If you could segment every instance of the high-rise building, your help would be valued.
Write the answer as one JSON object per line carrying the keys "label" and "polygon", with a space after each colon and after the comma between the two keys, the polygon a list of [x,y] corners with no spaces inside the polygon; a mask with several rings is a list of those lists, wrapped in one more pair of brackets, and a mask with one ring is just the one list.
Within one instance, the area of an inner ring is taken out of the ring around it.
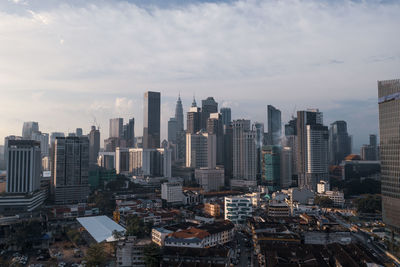
{"label": "high-rise building", "polygon": [[122,138],[123,136],[123,118],[112,118],[114,119],[110,119],[109,126],[109,138]]}
{"label": "high-rise building", "polygon": [[55,142],[56,138],[59,137],[65,137],[65,134],[62,132],[52,132],[50,135],[50,147],[52,147]]}
{"label": "high-rise building", "polygon": [[256,134],[255,143],[256,141],[257,159],[257,181],[259,182],[261,181],[262,171],[262,149],[264,142],[264,125],[263,123],[255,122],[253,126],[253,130]]}
{"label": "high-rise building", "polygon": [[227,125],[229,126],[224,126],[224,165],[223,163],[225,170],[225,185],[228,186],[230,181],[228,181],[232,178],[233,170],[233,130],[232,125]]}
{"label": "high-rise building", "polygon": [[181,99],[179,94],[179,96],[176,104],[175,113],[175,119],[177,123],[177,131],[183,131],[184,129],[184,122],[183,107]]}
{"label": "high-rise building", "polygon": [[292,184],[293,186],[297,186],[298,182],[297,159],[297,118],[292,118],[285,126],[285,131],[284,146],[292,148],[291,149],[291,164],[292,180]]}
{"label": "high-rise building", "polygon": [[143,148],[160,148],[160,114],[161,96],[160,92],[149,92],[151,91],[145,93],[144,98],[144,120],[143,125],[144,123],[143,134]]}
{"label": "high-rise building", "polygon": [[38,122],[34,122],[33,121],[29,122],[24,122],[23,125],[22,134],[22,138],[26,140],[31,140],[32,136],[32,133],[37,132],[39,132],[39,126]]}
{"label": "high-rise building", "polygon": [[208,97],[207,99],[203,100],[202,99],[201,118],[201,129],[207,129],[207,125],[208,117],[209,119],[211,113],[218,113],[218,104],[214,99],[213,97]]}
{"label": "high-rise building", "polygon": [[38,131],[39,132],[33,132],[31,136],[31,140],[34,140],[40,142],[41,151],[41,155],[42,157],[46,157],[49,156],[49,134],[45,133],[42,133]]}
{"label": "high-rise building", "polygon": [[257,161],[257,157],[255,139],[256,135],[254,131],[251,131],[250,126],[250,120],[239,119],[241,120],[234,120],[232,124],[233,134],[233,179],[239,180],[256,181]]}
{"label": "high-rise building", "polygon": [[262,148],[262,183],[268,187],[269,191],[276,191],[280,189],[281,183],[280,179],[281,173],[281,146],[275,146],[269,145]]}
{"label": "high-rise building", "polygon": [[89,186],[88,182],[89,168],[89,139],[86,137],[57,137],[55,142],[52,163],[55,165],[52,169],[52,175],[53,181],[52,188],[52,192],[54,196],[54,200],[56,204],[62,204],[86,202],[89,194]]}
{"label": "high-rise building", "polygon": [[184,130],[184,119],[182,102],[180,96],[179,96],[176,104],[175,113],[175,119],[177,123],[176,142],[177,147],[176,160],[182,163],[183,163],[185,159],[186,149],[186,134]]}
{"label": "high-rise building", "polygon": [[124,139],[127,147],[134,147],[135,145],[135,129],[134,131],[135,124],[135,120],[134,118],[130,118],[128,123],[124,125],[123,136]]}
{"label": "high-rise building", "polygon": [[214,169],[216,166],[216,157],[217,151],[216,136],[202,131],[195,134],[186,133],[186,167],[199,168],[205,168]]}
{"label": "high-rise building", "polygon": [[100,133],[99,129],[96,129],[96,126],[92,126],[91,129],[91,130],[88,135],[89,143],[89,163],[90,165],[94,165],[97,164],[97,160],[100,149]]}
{"label": "high-rise building", "polygon": [[174,118],[170,118],[168,122],[168,142],[172,142],[172,143],[176,144],[177,138],[177,127],[178,127],[176,119],[173,117]]}
{"label": "high-rise building", "polygon": [[267,144],[270,145],[279,145],[280,143],[281,136],[282,132],[281,127],[282,129],[281,122],[281,111],[277,109],[273,106],[268,104],[267,109],[267,125],[268,133],[267,138],[268,136]]}
{"label": "high-rise building", "polygon": [[[313,110],[301,111],[297,111],[297,160],[298,184],[302,189],[303,187],[316,190],[316,184],[321,180],[326,180],[328,177],[328,140],[329,136],[327,127],[323,126],[323,114],[317,109]],[[320,172],[320,171],[326,169],[326,171]]]}
{"label": "high-rise building", "polygon": [[361,148],[361,150],[360,152],[362,160],[370,161],[374,161],[379,160],[377,141],[377,136],[373,134],[370,134],[369,138],[370,142],[369,145],[364,144]]}
{"label": "high-rise building", "polygon": [[331,165],[339,165],[345,157],[351,154],[351,138],[348,134],[347,129],[347,123],[344,121],[336,121],[331,124],[329,131],[329,161]]}
{"label": "high-rise building", "polygon": [[293,181],[293,172],[292,174],[293,161],[292,159],[293,155],[292,151],[293,151],[291,147],[282,147],[281,151],[280,160],[280,171],[281,169],[280,176],[280,187],[284,189],[288,188],[292,185]]}
{"label": "high-rise building", "polygon": [[222,117],[220,113],[211,113],[207,123],[207,131],[208,133],[216,136],[217,155],[216,160],[216,164],[219,165],[223,165],[224,163],[224,133],[223,128]]}
{"label": "high-rise building", "polygon": [[7,147],[7,159],[6,166],[7,170],[6,189],[6,193],[30,193],[40,189],[41,169],[41,155],[40,142],[29,140],[8,140]]}
{"label": "high-rise building", "polygon": [[128,152],[129,152],[129,173],[135,176],[165,177],[171,177],[171,153],[171,149],[166,149],[162,148],[154,149],[130,148]]}
{"label": "high-rise building", "polygon": [[231,109],[227,107],[225,107],[220,109],[220,113],[222,114],[222,121],[224,126],[228,126],[231,125],[232,121],[231,120]]}
{"label": "high-rise building", "polygon": [[378,81],[379,124],[380,130],[380,149],[381,171],[381,183],[382,205],[382,215],[384,223],[389,227],[398,232],[400,231],[400,188],[399,184],[400,162],[400,158],[398,154],[400,150],[400,132],[398,127],[400,123],[400,93],[400,79],[394,80]]}
{"label": "high-rise building", "polygon": [[82,137],[83,136],[83,132],[82,128],[76,128],[76,136],[78,137]]}
{"label": "high-rise building", "polygon": [[193,101],[192,105],[187,114],[187,132],[193,134],[194,134],[201,130],[201,109],[198,107],[197,106],[195,99],[193,99]]}

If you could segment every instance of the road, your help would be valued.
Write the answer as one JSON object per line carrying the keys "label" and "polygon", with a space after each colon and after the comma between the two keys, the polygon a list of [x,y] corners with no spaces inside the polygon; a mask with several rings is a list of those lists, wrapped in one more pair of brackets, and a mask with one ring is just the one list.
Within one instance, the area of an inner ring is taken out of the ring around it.
{"label": "road", "polygon": [[236,266],[250,267],[258,267],[258,262],[256,257],[253,252],[254,250],[252,243],[249,243],[250,238],[246,236],[242,233],[241,232],[237,232],[237,238],[238,244],[237,249],[240,249],[240,260]]}

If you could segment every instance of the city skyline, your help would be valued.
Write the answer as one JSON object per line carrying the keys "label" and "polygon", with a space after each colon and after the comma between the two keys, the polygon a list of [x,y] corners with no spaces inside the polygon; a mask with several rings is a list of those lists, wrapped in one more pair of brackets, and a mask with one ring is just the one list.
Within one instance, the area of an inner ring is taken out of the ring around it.
{"label": "city skyline", "polygon": [[[143,92],[148,91],[160,91],[162,96],[161,117],[161,139],[166,139],[168,119],[174,115],[176,99],[180,92],[186,114],[195,94],[198,103],[210,96],[214,97],[221,107],[231,107],[233,119],[248,119],[265,123],[266,105],[273,105],[282,111],[282,123],[286,123],[297,110],[319,108],[324,114],[327,125],[337,120],[345,120],[353,137],[355,152],[363,144],[368,143],[368,134],[378,134],[376,81],[397,77],[400,61],[399,41],[396,37],[400,4],[390,1],[380,3],[373,1],[355,2],[343,1],[339,3],[311,1],[306,3],[302,1],[278,2],[270,1],[190,1],[186,3],[172,0],[171,5],[152,0],[148,5],[143,1],[96,1],[57,3],[46,1],[14,1],[0,2],[0,19],[4,24],[0,31],[10,42],[1,42],[0,58],[7,63],[2,72],[4,77],[0,82],[3,104],[0,108],[0,124],[8,126],[0,128],[0,145],[7,135],[20,135],[21,124],[26,121],[39,121],[42,132],[70,132],[80,126],[87,134],[95,118],[102,131],[102,139],[107,138],[108,119],[116,117],[136,117],[136,131],[143,128]],[[7,25],[16,26],[12,32]],[[229,42],[229,54],[225,48]],[[109,45],[105,40],[113,40]]]}

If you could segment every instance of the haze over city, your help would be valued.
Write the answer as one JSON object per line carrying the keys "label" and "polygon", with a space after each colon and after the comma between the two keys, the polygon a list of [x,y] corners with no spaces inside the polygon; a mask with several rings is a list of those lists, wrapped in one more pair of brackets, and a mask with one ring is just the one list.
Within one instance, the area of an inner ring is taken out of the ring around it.
{"label": "haze over city", "polygon": [[198,101],[212,95],[220,105],[232,107],[233,118],[244,118],[262,122],[266,122],[266,105],[271,104],[282,110],[282,122],[286,123],[295,111],[308,108],[319,108],[324,114],[325,125],[340,119],[348,121],[349,133],[353,135],[353,148],[356,152],[362,144],[368,143],[368,133],[378,134],[376,81],[395,77],[400,66],[400,43],[398,32],[400,4],[396,1],[169,1],[37,1],[13,0],[0,2],[0,59],[2,63],[0,84],[2,100],[0,122],[0,139],[0,144],[9,134],[20,135],[23,121],[39,121],[41,130],[45,132],[60,131],[69,132],[80,126],[87,132],[95,117],[102,130],[102,139],[108,136],[108,120],[112,117],[135,117],[137,133],[141,133],[143,117],[143,92],[149,90],[160,91],[162,95],[161,136],[166,139],[168,117],[173,116],[176,98],[181,94],[185,113],[188,109],[194,95]]}

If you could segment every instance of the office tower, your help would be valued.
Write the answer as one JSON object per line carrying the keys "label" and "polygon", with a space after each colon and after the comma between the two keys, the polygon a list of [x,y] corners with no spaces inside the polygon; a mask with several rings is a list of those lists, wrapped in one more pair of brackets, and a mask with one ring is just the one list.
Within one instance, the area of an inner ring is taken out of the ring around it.
{"label": "office tower", "polygon": [[207,99],[203,100],[202,99],[201,118],[201,129],[207,129],[207,125],[208,117],[209,119],[211,113],[218,113],[218,103],[216,102],[215,101],[213,97],[208,97]]}
{"label": "office tower", "polygon": [[32,122],[24,122],[23,125],[22,134],[22,138],[26,140],[31,140],[33,131],[34,132],[38,132],[39,131],[39,127],[38,122],[34,122],[30,121]]}
{"label": "office tower", "polygon": [[54,145],[53,160],[54,167],[52,168],[53,186],[52,191],[54,198],[55,204],[62,204],[86,202],[89,194],[88,176],[89,170],[89,141],[88,137],[57,137]]}
{"label": "office tower", "polygon": [[50,135],[50,146],[52,147],[55,142],[56,138],[59,137],[63,137],[66,135],[62,132],[52,132]]}
{"label": "office tower", "polygon": [[96,129],[96,126],[91,126],[91,130],[88,135],[89,143],[89,163],[90,165],[94,165],[97,164],[97,160],[100,149],[100,133],[99,129]]}
{"label": "office tower", "polygon": [[129,174],[134,176],[157,177],[164,177],[166,178],[171,177],[172,151],[171,149],[164,148],[152,149],[132,148],[128,150],[128,166]]}
{"label": "office tower", "polygon": [[259,182],[261,181],[262,169],[262,149],[264,142],[264,125],[263,123],[255,122],[253,126],[253,130],[256,134],[255,143],[256,141],[257,159],[257,181]]}
{"label": "office tower", "polygon": [[280,160],[281,152],[281,146],[276,146],[269,145],[262,148],[262,184],[266,185],[270,191],[276,191],[280,189],[281,183],[280,179],[281,171],[281,158]]}
{"label": "office tower", "polygon": [[112,137],[119,138],[123,137],[123,118],[112,118],[114,119],[110,119],[109,126],[109,138],[114,138]]}
{"label": "office tower", "polygon": [[217,146],[216,141],[216,136],[202,131],[195,134],[187,133],[186,136],[186,167],[199,168],[205,168],[214,169],[216,166]]}
{"label": "office tower", "polygon": [[398,154],[400,150],[400,132],[398,127],[400,123],[400,114],[398,111],[400,108],[400,79],[395,80],[378,81],[379,124],[380,130],[380,149],[381,171],[381,183],[382,205],[382,214],[384,223],[390,228],[398,233],[400,230],[400,188],[399,184],[400,162],[400,158]]}
{"label": "office tower", "polygon": [[223,124],[224,126],[228,126],[232,123],[231,118],[231,109],[226,107],[220,109],[220,113],[222,114],[222,118]]}
{"label": "office tower", "polygon": [[135,143],[135,132],[134,128],[135,124],[135,120],[134,118],[130,118],[128,123],[124,125],[123,136],[124,139],[127,147],[134,147]]}
{"label": "office tower", "polygon": [[284,146],[292,148],[291,149],[291,155],[292,153],[291,160],[292,184],[296,187],[298,182],[297,159],[297,118],[292,118],[285,126],[285,131]]}
{"label": "office tower", "polygon": [[8,140],[7,145],[7,151],[8,155],[6,165],[7,170],[6,193],[30,193],[40,189],[41,169],[41,155],[40,142],[29,140]]}
{"label": "office tower", "polygon": [[370,146],[378,147],[377,146],[377,136],[374,134],[370,134],[369,137],[370,142]]}
{"label": "office tower", "polygon": [[267,105],[267,121],[268,137],[267,144],[270,145],[278,145],[280,144],[281,134],[281,111],[277,109],[271,105]]}
{"label": "office tower", "polygon": [[234,120],[232,124],[233,134],[233,179],[239,180],[252,181],[256,181],[257,162],[256,161],[257,157],[255,140],[256,136],[255,132],[250,130],[250,120],[239,119],[241,120]]}
{"label": "office tower", "polygon": [[344,121],[336,121],[331,124],[329,131],[329,161],[331,165],[339,165],[345,157],[351,154],[351,139],[347,131],[347,123]]}
{"label": "office tower", "polygon": [[227,125],[229,126],[224,126],[224,165],[223,163],[225,170],[225,185],[228,186],[233,173],[233,130],[232,125]]}
{"label": "office tower", "polygon": [[179,96],[176,104],[175,113],[175,119],[177,123],[177,131],[183,131],[184,129],[184,123],[183,108],[181,99],[179,94]]}
{"label": "office tower", "polygon": [[223,165],[224,163],[224,133],[223,128],[222,117],[220,113],[211,113],[207,123],[207,131],[208,133],[216,136],[217,155],[216,162],[217,165]]}
{"label": "office tower", "polygon": [[143,134],[143,148],[160,148],[160,109],[161,99],[160,92],[149,92],[151,91],[145,93],[144,98],[144,120],[143,125],[144,123]]}
{"label": "office tower", "polygon": [[194,134],[201,130],[201,109],[197,107],[197,105],[195,99],[193,99],[193,101],[192,105],[187,114],[187,132],[193,134]]}
{"label": "office tower", "polygon": [[[298,183],[299,187],[303,187],[316,190],[316,184],[321,180],[326,180],[328,177],[327,162],[328,164],[328,140],[329,136],[327,127],[323,126],[323,114],[317,109],[313,110],[301,111],[297,112],[297,161]],[[326,166],[326,173],[318,171],[324,170]],[[322,157],[320,159],[316,158],[320,156]],[[317,169],[317,165],[321,165]],[[326,163],[321,161],[326,160]]]}
{"label": "office tower", "polygon": [[370,161],[374,161],[379,160],[377,141],[377,136],[373,134],[370,134],[369,138],[370,142],[369,145],[364,144],[361,148],[360,152],[362,160]]}
{"label": "office tower", "polygon": [[280,187],[283,189],[288,188],[292,185],[293,177],[292,169],[293,165],[293,158],[292,160],[293,155],[293,151],[291,147],[282,147],[281,152],[280,159],[281,163],[280,168]]}
{"label": "office tower", "polygon": [[177,138],[177,126],[178,128],[177,122],[175,118],[170,118],[168,122],[168,142],[172,142],[172,143],[176,144]]}
{"label": "office tower", "polygon": [[46,157],[49,156],[49,134],[45,133],[42,133],[38,131],[39,132],[33,132],[31,136],[31,140],[34,140],[40,142],[41,151],[41,155],[42,157]]}
{"label": "office tower", "polygon": [[78,137],[82,137],[83,136],[83,132],[82,128],[76,128],[76,136]]}
{"label": "office tower", "polygon": [[293,118],[286,124],[285,125],[285,136],[296,136],[297,134],[297,118]]}

